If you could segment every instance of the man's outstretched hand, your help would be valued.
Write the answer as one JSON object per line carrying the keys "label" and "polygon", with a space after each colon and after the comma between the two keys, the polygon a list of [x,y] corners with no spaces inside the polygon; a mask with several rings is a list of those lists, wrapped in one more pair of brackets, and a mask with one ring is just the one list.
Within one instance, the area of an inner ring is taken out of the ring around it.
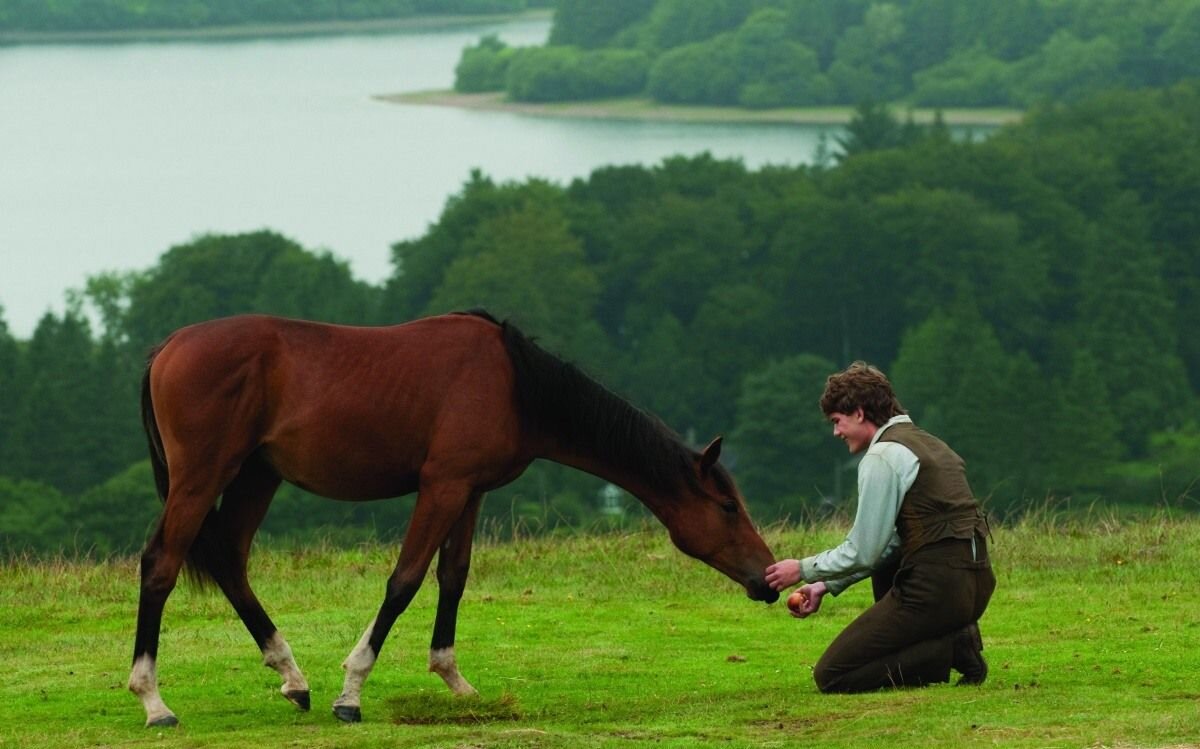
{"label": "man's outstretched hand", "polygon": [[793,559],[785,559],[777,562],[766,568],[765,577],[767,584],[775,590],[781,592],[801,581],[800,561]]}

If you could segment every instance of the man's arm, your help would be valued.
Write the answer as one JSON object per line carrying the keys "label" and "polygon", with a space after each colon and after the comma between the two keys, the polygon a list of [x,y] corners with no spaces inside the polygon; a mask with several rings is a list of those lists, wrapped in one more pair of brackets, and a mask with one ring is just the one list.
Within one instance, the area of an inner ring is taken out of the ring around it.
{"label": "man's arm", "polygon": [[825,581],[832,591],[839,585],[838,592],[866,577],[878,566],[885,553],[896,544],[896,521],[903,498],[915,479],[919,464],[914,453],[897,443],[881,443],[872,448],[862,459],[858,470],[859,496],[854,524],[846,538],[840,545],[800,561],[800,575],[808,582]]}
{"label": "man's arm", "polygon": [[898,554],[900,543],[898,535],[893,531],[892,536],[880,557],[872,569],[865,569],[840,578],[832,579],[825,581],[828,592],[835,597],[853,585],[871,576],[874,570],[887,564],[894,555]]}

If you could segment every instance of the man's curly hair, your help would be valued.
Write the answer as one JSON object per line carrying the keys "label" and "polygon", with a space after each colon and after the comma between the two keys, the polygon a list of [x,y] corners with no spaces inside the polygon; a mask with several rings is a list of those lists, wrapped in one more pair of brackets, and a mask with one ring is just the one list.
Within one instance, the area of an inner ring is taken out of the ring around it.
{"label": "man's curly hair", "polygon": [[859,408],[863,409],[865,418],[880,427],[894,416],[907,413],[898,400],[887,377],[879,368],[862,361],[856,361],[843,371],[830,375],[827,379],[824,392],[820,400],[821,409],[826,416],[835,413],[852,413]]}

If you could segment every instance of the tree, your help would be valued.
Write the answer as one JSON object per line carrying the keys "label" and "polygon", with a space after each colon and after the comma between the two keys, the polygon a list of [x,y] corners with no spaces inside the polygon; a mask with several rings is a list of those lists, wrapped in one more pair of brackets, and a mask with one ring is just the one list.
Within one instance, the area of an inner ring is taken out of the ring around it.
{"label": "tree", "polygon": [[926,106],[937,106],[982,107],[1011,105],[1013,101],[1010,89],[1013,76],[1008,64],[990,55],[979,45],[955,53],[944,61],[914,73],[914,90],[912,98],[914,104]]}
{"label": "tree", "polygon": [[[747,214],[737,187],[746,174],[740,165],[726,164],[704,158],[663,165],[657,176],[663,196],[640,205],[614,228],[612,256],[598,270],[605,290],[604,301],[605,312],[619,320],[614,338],[623,346],[631,346],[666,314],[690,327],[713,285],[742,281],[747,273],[752,246],[744,221]],[[715,195],[688,195],[703,185],[707,190],[719,190]]]}
{"label": "tree", "polygon": [[655,4],[655,0],[607,0],[603,3],[592,0],[558,0],[548,43],[552,45],[571,45],[586,48],[596,48],[606,44],[620,31],[650,13]]}
{"label": "tree", "polygon": [[871,100],[889,101],[898,97],[908,88],[903,66],[898,55],[900,41],[904,36],[903,16],[898,6],[888,3],[872,4],[864,14],[862,25],[847,29],[837,43],[834,62],[829,67],[828,74],[838,89],[839,100],[845,102],[861,102]]}
{"label": "tree", "polygon": [[788,349],[777,337],[775,324],[778,317],[778,303],[752,283],[713,283],[704,298],[691,326],[690,344],[698,351],[701,366],[693,376],[704,387],[699,391],[704,404],[703,419],[695,425],[703,433],[729,430],[735,422],[735,403],[748,362],[765,360]]}
{"label": "tree", "polygon": [[580,49],[572,47],[526,47],[517,51],[508,67],[505,87],[509,97],[515,101],[541,102],[584,98],[581,83]]}
{"label": "tree", "polygon": [[1052,444],[1048,458],[1048,486],[1064,492],[1101,490],[1109,485],[1111,468],[1121,459],[1123,450],[1119,437],[1120,425],[1114,413],[1111,395],[1106,385],[1101,360],[1088,350],[1079,348],[1073,352],[1070,373],[1064,382],[1056,383],[1055,412],[1052,418],[1046,419]]}
{"label": "tree", "polygon": [[847,158],[865,152],[900,146],[903,141],[901,124],[894,115],[888,105],[870,100],[865,100],[856,106],[854,114],[846,128],[846,135],[834,137],[842,151],[842,158]]}
{"label": "tree", "polygon": [[703,421],[707,404],[701,396],[702,387],[698,387],[702,365],[700,353],[680,321],[665,311],[655,320],[646,324],[643,331],[630,344],[624,355],[620,371],[619,390],[627,395],[630,400],[656,414],[680,433],[691,434],[697,440],[702,439],[696,427]]}
{"label": "tree", "polygon": [[564,190],[544,180],[532,179],[524,183],[498,184],[474,169],[460,192],[450,197],[437,222],[420,238],[395,244],[392,249],[394,270],[384,290],[381,317],[394,322],[411,319],[427,312],[434,293],[443,281],[448,267],[458,259],[467,256],[481,226],[494,219],[525,210],[528,205],[537,204],[562,215],[566,206]]}
{"label": "tree", "polygon": [[162,510],[162,504],[157,494],[149,460],[143,460],[130,465],[127,469],[88,489],[79,495],[67,520],[68,530],[76,546],[83,551],[90,551],[103,555],[132,552],[140,548],[145,542]]}
{"label": "tree", "polygon": [[748,15],[751,5],[740,0],[658,0],[645,23],[645,42],[654,50],[665,50],[710,39],[719,34],[735,29]]}
{"label": "tree", "polygon": [[655,100],[666,103],[731,105],[737,102],[740,83],[735,60],[732,34],[724,34],[707,41],[679,46],[659,55],[650,67],[646,89]]}
{"label": "tree", "polygon": [[0,474],[8,473],[5,457],[9,452],[9,440],[14,427],[15,411],[20,401],[18,390],[18,370],[21,360],[20,350],[15,339],[10,335],[7,324],[3,318],[3,307],[0,305]]}
{"label": "tree", "polygon": [[996,212],[969,195],[958,191],[912,187],[876,198],[871,225],[882,230],[878,240],[894,258],[887,266],[895,273],[889,281],[903,289],[902,313],[907,321],[923,320],[934,310],[951,304],[957,299],[971,299],[1004,341],[1036,342],[1043,334],[1043,299],[1050,287],[1045,261],[1036,248],[1021,241],[1018,217]]}
{"label": "tree", "polygon": [[[981,39],[989,53],[1002,60],[1009,61],[1028,56],[1036,51],[1053,32],[1053,24],[1047,18],[1052,12],[1047,9],[1047,4],[1037,0],[1009,0],[1003,3],[983,1],[973,8],[964,8],[959,18],[974,25],[974,33],[968,38]],[[1077,3],[1075,7],[1079,8],[1082,3]]]}
{"label": "tree", "polygon": [[586,51],[573,47],[528,47],[517,50],[508,67],[505,86],[510,98],[519,101],[541,102],[611,97],[639,92],[644,87],[650,58],[642,51],[613,49]]}
{"label": "tree", "polygon": [[1055,33],[1035,55],[1025,58],[1013,67],[1012,90],[1017,101],[1025,105],[1031,105],[1045,99],[1058,101],[1077,99],[1090,92],[1113,86],[1119,79],[1119,48],[1109,38],[1101,36],[1090,40],[1080,40],[1068,31],[1060,31]]}
{"label": "tree", "polygon": [[481,38],[477,45],[465,48],[455,69],[454,91],[470,93],[504,90],[508,68],[516,50],[509,47],[494,34],[490,34]]}
{"label": "tree", "polygon": [[1187,78],[1200,77],[1200,55],[1196,52],[1200,47],[1200,4],[1191,3],[1182,5],[1173,23],[1159,38],[1155,46],[1155,53],[1160,65],[1165,69],[1164,79],[1171,81]]}
{"label": "tree", "polygon": [[68,311],[60,318],[48,313],[40,321],[29,344],[27,360],[15,389],[20,395],[20,402],[15,412],[5,462],[11,474],[49,484],[66,493],[81,491],[113,469],[108,448],[97,428],[97,414],[120,395],[104,391],[96,368],[94,347],[88,322],[76,311]]}
{"label": "tree", "polygon": [[[790,350],[814,353],[832,361],[845,363],[858,358],[887,362],[893,355],[906,321],[895,312],[903,307],[903,290],[894,282],[896,255],[891,252],[885,233],[873,225],[873,209],[854,191],[843,195],[825,185],[823,193],[795,203],[792,215],[772,239],[762,279],[779,304],[778,337]],[[859,299],[871,299],[871,304],[858,304]]]}
{"label": "tree", "polygon": [[846,28],[861,24],[869,0],[843,0],[833,4],[825,0],[782,0],[781,4],[788,15],[787,26],[789,34],[794,36],[795,40],[817,52],[821,69],[827,69],[834,59],[836,43]]}
{"label": "tree", "polygon": [[287,238],[269,230],[237,235],[208,235],[169,249],[154,267],[134,279],[129,288],[129,305],[123,321],[129,343],[140,351],[160,341],[173,330],[195,322],[234,314],[255,312],[287,315],[334,322],[360,324],[372,321],[377,300],[373,288],[352,278],[347,264],[326,253],[313,254]]}
{"label": "tree", "polygon": [[782,10],[768,8],[758,11],[749,17],[736,32],[734,38],[734,56],[740,81],[739,104],[751,107],[774,107],[824,103],[833,99],[832,83],[820,72],[816,53],[788,36],[786,25],[786,16]]}
{"label": "tree", "polygon": [[[1176,339],[1194,391],[1200,381],[1200,338],[1191,334],[1200,322],[1200,215],[1191,208],[1200,200],[1200,85],[1193,82],[1154,92],[1116,91],[1093,96],[1075,106],[1040,108],[1031,118],[1026,136],[1039,155],[1032,160],[1043,180],[1052,181],[1055,188],[1092,221],[1104,225],[1129,213],[1142,223],[1132,229],[1139,242],[1155,246],[1174,308]],[[1076,236],[1094,236],[1088,231],[1072,231]],[[1136,196],[1136,204],[1130,204],[1126,190]],[[1081,253],[1072,265],[1083,267]],[[1074,168],[1077,162],[1088,168]]]}
{"label": "tree", "polygon": [[0,475],[0,554],[9,555],[29,551],[49,551],[69,548],[73,543],[66,533],[65,515],[67,508],[66,498],[54,487],[38,482],[24,479],[16,480]]}
{"label": "tree", "polygon": [[589,98],[615,97],[639,93],[644,90],[651,61],[649,55],[640,50],[600,50],[585,54],[582,61],[586,74]]}
{"label": "tree", "polygon": [[1081,276],[1082,291],[1078,314],[1078,339],[1084,348],[1104,354],[1103,381],[1112,397],[1113,409],[1121,426],[1121,441],[1135,458],[1144,455],[1151,432],[1180,426],[1190,418],[1194,401],[1178,351],[1171,298],[1167,292],[1161,262],[1154,248],[1138,237],[1137,209],[1127,201],[1111,206],[1113,218],[1084,261]]}
{"label": "tree", "polygon": [[830,437],[828,426],[818,404],[826,377],[836,369],[829,360],[809,354],[799,354],[771,362],[747,373],[736,399],[737,425],[728,442],[728,447],[736,457],[739,484],[754,509],[756,517],[780,517],[815,510],[822,499],[836,498],[837,478],[845,462],[844,448]]}
{"label": "tree", "polygon": [[1146,457],[1108,467],[1105,475],[1111,479],[1105,487],[1106,497],[1128,502],[1192,508],[1200,494],[1200,473],[1197,469],[1195,457],[1200,451],[1200,427],[1194,420],[1180,427],[1156,432],[1150,436]]}
{"label": "tree", "polygon": [[890,373],[900,399],[918,424],[941,437],[966,460],[972,488],[981,497],[993,497],[993,505],[1018,506],[1030,490],[1039,491],[1050,445],[1042,422],[1055,418],[1045,381],[1033,361],[1022,352],[1006,353],[991,327],[969,303],[963,302],[948,311],[937,311],[905,336]]}
{"label": "tree", "polygon": [[599,353],[593,348],[602,338],[591,316],[599,290],[599,284],[592,270],[586,265],[579,241],[572,236],[562,214],[550,206],[528,203],[519,210],[485,221],[464,245],[463,254],[449,265],[425,312],[432,314],[483,306],[499,318],[508,318],[542,338],[547,347],[573,358],[591,357]]}
{"label": "tree", "polygon": [[686,324],[690,324],[710,287],[736,273],[739,250],[745,243],[744,229],[733,207],[723,201],[687,199],[675,194],[669,194],[643,209],[625,228],[640,233],[639,237],[625,245],[618,260],[628,264],[620,268],[609,268],[607,283],[627,282],[626,324],[638,318],[655,319],[661,311],[667,311]]}
{"label": "tree", "polygon": [[249,309],[277,315],[346,324],[364,324],[376,321],[378,298],[377,290],[364,282],[354,278],[347,263],[324,251],[313,253],[295,245],[278,254],[258,281]]}
{"label": "tree", "polygon": [[962,7],[962,0],[909,0],[903,12],[903,24],[906,32],[899,42],[908,72],[926,69],[943,61],[963,42],[955,36],[955,15]]}

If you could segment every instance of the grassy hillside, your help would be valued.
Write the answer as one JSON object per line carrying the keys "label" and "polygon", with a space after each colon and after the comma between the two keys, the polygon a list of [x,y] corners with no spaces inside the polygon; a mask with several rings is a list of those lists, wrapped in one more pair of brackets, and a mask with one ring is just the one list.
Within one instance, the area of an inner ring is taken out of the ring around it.
{"label": "grassy hillside", "polygon": [[[1200,646],[1200,521],[1162,516],[1135,520],[1106,515],[1071,523],[1046,516],[995,531],[994,553],[1000,587],[982,624],[993,675],[981,689],[940,687],[856,696],[823,696],[812,685],[811,668],[832,637],[868,603],[866,585],[829,600],[816,618],[792,620],[782,607],[750,603],[727,579],[676,552],[658,526],[634,533],[480,544],[461,613],[457,653],[464,674],[482,693],[478,700],[454,700],[425,666],[437,587],[432,578],[397,625],[363,694],[364,724],[341,726],[328,711],[341,686],[341,662],[373,615],[396,550],[379,548],[258,551],[251,572],[260,596],[289,640],[313,688],[313,711],[300,714],[278,695],[278,684],[224,599],[182,585],[167,606],[159,668],[163,696],[183,721],[179,729],[145,730],[140,704],[126,689],[136,603],[136,561],[127,558],[98,563],[17,561],[0,567],[0,659],[8,672],[0,690],[0,747],[150,746],[163,747],[490,747],[767,746],[860,747],[876,741],[895,746],[1178,747],[1197,741],[1200,707],[1196,661]],[[844,526],[771,529],[767,539],[780,556],[808,552],[838,541]]]}

